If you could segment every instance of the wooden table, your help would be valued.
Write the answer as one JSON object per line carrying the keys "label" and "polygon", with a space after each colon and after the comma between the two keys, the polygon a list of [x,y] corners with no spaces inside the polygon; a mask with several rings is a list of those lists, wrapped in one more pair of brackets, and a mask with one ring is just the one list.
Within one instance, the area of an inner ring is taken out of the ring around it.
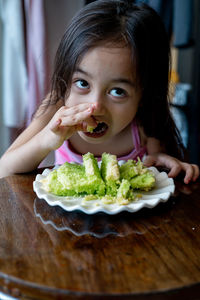
{"label": "wooden table", "polygon": [[69,213],[58,207],[51,207],[43,200],[38,199],[33,191],[32,186],[35,174],[10,176],[0,180],[0,291],[21,299],[131,299],[178,299],[185,300],[200,299],[200,181],[188,186],[176,183],[176,193],[165,203],[161,203],[153,209],[143,209],[136,213],[122,213],[112,216],[101,213],[94,215],[87,215],[77,211]]}

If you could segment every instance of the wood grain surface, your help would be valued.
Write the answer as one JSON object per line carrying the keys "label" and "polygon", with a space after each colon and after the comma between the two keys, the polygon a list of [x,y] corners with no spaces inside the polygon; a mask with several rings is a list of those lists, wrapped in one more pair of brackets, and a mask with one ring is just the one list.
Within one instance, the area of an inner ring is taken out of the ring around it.
{"label": "wood grain surface", "polygon": [[179,299],[196,300],[200,299],[200,182],[185,186],[178,182],[176,184],[176,193],[165,203],[161,203],[153,209],[143,209],[136,213],[129,213],[125,212],[115,215],[107,215],[103,213],[88,215],[78,211],[67,212],[58,207],[51,207],[43,200],[37,198],[32,187],[35,174],[18,175],[0,179],[0,290],[19,299],[148,299]]}

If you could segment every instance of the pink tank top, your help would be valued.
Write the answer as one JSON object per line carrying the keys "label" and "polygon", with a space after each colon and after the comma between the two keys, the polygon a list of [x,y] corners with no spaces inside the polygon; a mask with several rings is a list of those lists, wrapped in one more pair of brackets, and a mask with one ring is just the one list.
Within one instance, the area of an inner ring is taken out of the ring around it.
{"label": "pink tank top", "polygon": [[[76,153],[70,149],[69,141],[67,139],[62,145],[62,146],[55,151],[55,163],[56,165],[60,165],[66,162],[71,162],[82,163],[82,157],[81,155]],[[141,147],[139,134],[138,127],[135,121],[133,121],[132,124],[132,133],[133,143],[135,147],[128,155],[118,157],[118,160],[126,160],[126,161],[130,159],[135,160],[136,160],[138,156],[141,160],[146,153],[146,147]],[[96,158],[99,160],[102,158]]]}

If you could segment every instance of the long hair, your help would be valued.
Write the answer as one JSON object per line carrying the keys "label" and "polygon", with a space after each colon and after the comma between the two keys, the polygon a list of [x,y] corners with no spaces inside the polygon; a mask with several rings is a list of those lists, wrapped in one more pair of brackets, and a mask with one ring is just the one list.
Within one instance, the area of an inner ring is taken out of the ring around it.
{"label": "long hair", "polygon": [[124,43],[131,48],[132,55],[131,59],[136,71],[137,82],[142,90],[142,96],[136,117],[139,124],[143,127],[145,134],[149,137],[154,137],[160,140],[161,144],[165,147],[167,153],[176,157],[181,158],[183,153],[181,139],[170,112],[168,98],[169,73],[170,69],[170,50],[169,39],[162,22],[157,13],[151,8],[144,4],[133,4],[133,1],[125,0],[99,0],[87,5],[75,15],[65,33],[58,48],[55,60],[55,67],[52,82],[52,96],[50,99],[53,103],[66,96],[70,91],[72,78],[74,71],[86,52],[93,47],[108,43],[114,44]]}

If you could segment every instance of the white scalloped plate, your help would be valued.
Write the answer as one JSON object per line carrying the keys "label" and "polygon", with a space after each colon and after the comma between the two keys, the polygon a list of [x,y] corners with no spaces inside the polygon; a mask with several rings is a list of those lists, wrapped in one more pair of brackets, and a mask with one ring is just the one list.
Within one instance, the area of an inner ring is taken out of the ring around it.
{"label": "white scalloped plate", "polygon": [[[148,168],[155,174],[156,184],[153,190],[146,192],[137,192],[142,196],[138,201],[132,202],[127,205],[109,204],[102,204],[101,200],[83,201],[83,198],[79,197],[71,197],[57,196],[47,192],[44,189],[41,180],[45,178],[52,170],[48,169],[45,169],[42,174],[38,174],[33,184],[33,188],[38,198],[43,199],[51,206],[55,206],[57,205],[63,208],[64,210],[69,211],[79,210],[87,214],[94,214],[99,212],[103,212],[109,214],[116,214],[123,211],[136,212],[144,207],[153,208],[161,202],[166,202],[174,191],[175,187],[173,179],[167,177],[167,173],[163,172],[159,172],[155,167]],[[123,163],[121,160],[119,163]]]}

